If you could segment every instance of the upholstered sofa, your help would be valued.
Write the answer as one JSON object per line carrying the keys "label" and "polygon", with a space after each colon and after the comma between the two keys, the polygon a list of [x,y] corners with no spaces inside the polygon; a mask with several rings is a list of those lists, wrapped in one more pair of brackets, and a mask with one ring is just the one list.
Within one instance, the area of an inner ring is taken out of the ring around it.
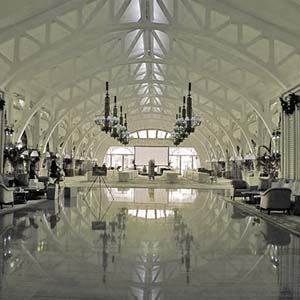
{"label": "upholstered sofa", "polygon": [[282,187],[277,187],[279,188],[270,188],[264,192],[261,196],[260,206],[260,210],[267,210],[269,215],[271,210],[278,210],[287,211],[289,215],[290,214],[291,198],[291,189]]}
{"label": "upholstered sofa", "polygon": [[232,180],[231,182],[233,190],[232,188],[231,200],[232,199],[234,200],[235,197],[244,197],[242,193],[243,192],[245,192],[250,191],[250,187],[246,181],[242,180]]}
{"label": "upholstered sofa", "polygon": [[0,182],[0,205],[2,210],[3,206],[9,204],[13,206],[14,202],[14,198],[13,193],[14,189],[6,187],[3,183]]}

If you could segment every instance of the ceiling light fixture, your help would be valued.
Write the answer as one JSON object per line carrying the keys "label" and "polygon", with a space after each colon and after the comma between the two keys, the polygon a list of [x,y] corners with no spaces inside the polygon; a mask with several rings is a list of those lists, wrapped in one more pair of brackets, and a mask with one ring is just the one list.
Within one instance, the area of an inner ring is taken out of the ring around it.
{"label": "ceiling light fixture", "polygon": [[188,93],[187,97],[183,96],[183,103],[182,108],[180,105],[179,108],[179,112],[176,116],[176,120],[174,129],[171,133],[173,140],[174,145],[178,145],[183,142],[185,138],[187,138],[190,134],[194,132],[196,127],[201,125],[201,120],[199,116],[193,116],[192,100],[191,93],[191,82],[189,82],[188,89]]}
{"label": "ceiling light fixture", "polygon": [[115,95],[114,99],[114,104],[112,116],[110,113],[110,103],[109,88],[109,84],[110,83],[106,82],[106,93],[104,105],[104,116],[97,115],[95,118],[95,123],[101,127],[101,130],[108,134],[115,139],[116,139],[121,143],[125,145],[129,144],[129,134],[127,126],[127,117],[126,112],[123,117],[122,105],[120,107],[120,117],[118,117],[117,98]]}

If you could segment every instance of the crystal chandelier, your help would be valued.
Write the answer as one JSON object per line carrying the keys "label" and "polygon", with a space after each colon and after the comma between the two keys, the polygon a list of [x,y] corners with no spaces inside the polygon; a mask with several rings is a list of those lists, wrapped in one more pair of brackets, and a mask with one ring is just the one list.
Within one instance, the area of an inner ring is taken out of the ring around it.
{"label": "crystal chandelier", "polygon": [[183,105],[179,107],[179,112],[176,116],[176,120],[174,129],[171,133],[173,140],[174,145],[179,145],[186,138],[192,133],[195,131],[195,127],[200,126],[201,124],[201,120],[199,116],[193,116],[192,102],[191,91],[191,82],[189,82],[188,89],[188,94],[187,99],[184,95],[183,100]]}
{"label": "crystal chandelier", "polygon": [[114,105],[112,115],[110,113],[110,103],[109,88],[109,84],[110,83],[106,82],[106,94],[104,104],[104,116],[96,115],[95,119],[95,123],[101,127],[101,130],[108,134],[113,138],[118,140],[121,144],[127,145],[129,142],[129,133],[127,127],[127,117],[125,113],[123,118],[122,106],[120,106],[120,117],[118,116],[117,99],[116,95],[114,98]]}

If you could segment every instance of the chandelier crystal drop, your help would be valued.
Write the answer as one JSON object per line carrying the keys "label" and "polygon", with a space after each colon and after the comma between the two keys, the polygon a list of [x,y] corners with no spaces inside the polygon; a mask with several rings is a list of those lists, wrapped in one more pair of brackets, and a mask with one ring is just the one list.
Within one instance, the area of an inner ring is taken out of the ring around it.
{"label": "chandelier crystal drop", "polygon": [[111,137],[117,140],[121,143],[125,145],[129,144],[129,132],[127,128],[127,116],[125,113],[123,118],[122,106],[120,106],[120,116],[118,116],[117,99],[116,95],[114,98],[114,105],[112,115],[110,111],[110,103],[109,88],[109,84],[110,83],[106,82],[106,94],[104,104],[104,115],[95,115],[95,123],[100,126],[101,130],[107,134],[110,134]]}
{"label": "chandelier crystal drop", "polygon": [[194,116],[193,113],[192,105],[191,88],[191,82],[189,82],[188,89],[188,93],[187,97],[183,96],[183,103],[182,108],[180,105],[179,108],[179,112],[180,113],[176,114],[176,119],[174,128],[171,134],[173,140],[173,144],[177,146],[184,141],[184,139],[188,137],[189,135],[195,131],[195,127],[200,126],[201,124],[201,118],[198,116]]}

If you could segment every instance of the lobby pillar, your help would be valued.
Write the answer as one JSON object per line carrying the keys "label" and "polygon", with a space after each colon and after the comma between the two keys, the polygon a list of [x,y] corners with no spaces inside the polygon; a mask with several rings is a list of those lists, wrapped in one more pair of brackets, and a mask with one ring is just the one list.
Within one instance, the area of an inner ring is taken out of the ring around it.
{"label": "lobby pillar", "polygon": [[[33,136],[33,147],[36,148],[36,147],[38,148],[40,143],[40,112],[37,112],[34,116],[34,126],[32,134]],[[38,150],[40,149],[36,149]]]}
{"label": "lobby pillar", "polygon": [[300,96],[293,93],[281,98],[282,111],[281,130],[281,169],[283,178],[294,180],[300,180],[300,118]]}

